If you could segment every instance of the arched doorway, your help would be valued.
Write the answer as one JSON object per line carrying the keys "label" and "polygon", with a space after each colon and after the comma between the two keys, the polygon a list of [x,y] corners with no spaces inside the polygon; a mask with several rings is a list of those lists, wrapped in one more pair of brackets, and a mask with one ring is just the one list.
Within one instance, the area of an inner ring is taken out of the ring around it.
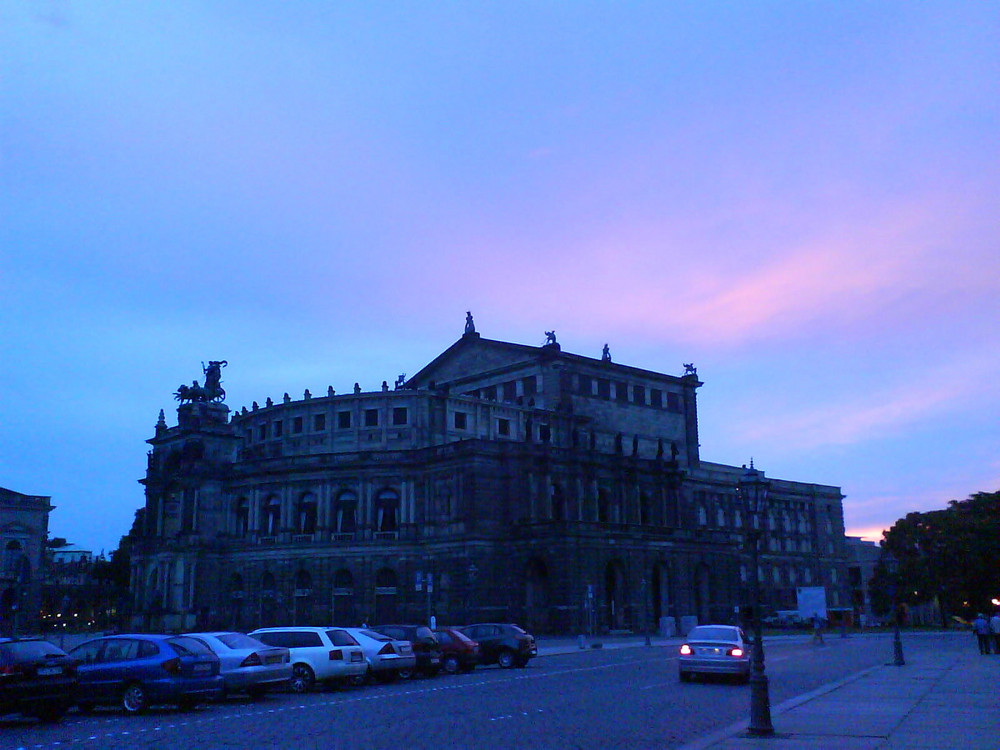
{"label": "arched doorway", "polygon": [[245,588],[243,578],[238,574],[234,573],[230,578],[228,584],[228,610],[227,618],[231,627],[238,630],[243,630],[244,620],[244,610]]}
{"label": "arched doorway", "polygon": [[396,621],[397,603],[397,577],[395,572],[388,568],[381,568],[376,575],[374,623],[368,624],[385,623],[391,623]]}
{"label": "arched doorway", "polygon": [[628,626],[627,586],[626,582],[625,567],[621,559],[614,559],[607,564],[605,574],[605,593],[607,605],[607,623],[610,630],[622,630]]}
{"label": "arched doorway", "polygon": [[333,624],[340,626],[353,626],[358,623],[356,612],[353,576],[348,569],[338,569],[334,575],[332,596],[333,600]]}
{"label": "arched doorway", "polygon": [[672,635],[675,624],[672,619],[674,614],[673,607],[672,592],[669,569],[665,563],[655,563],[652,569],[651,576],[651,588],[652,626],[659,632],[664,618],[672,618],[666,621],[667,632],[660,635]]}
{"label": "arched doorway", "polygon": [[706,563],[700,563],[695,570],[695,587],[694,585],[696,610],[698,618],[698,622],[702,624],[711,622],[711,592],[710,569]]}
{"label": "arched doorway", "polygon": [[549,624],[548,619],[549,612],[548,601],[548,591],[549,585],[547,568],[543,560],[539,558],[532,558],[527,565],[525,573],[525,626],[532,632],[547,632]]}
{"label": "arched doorway", "polygon": [[270,572],[266,570],[261,577],[260,587],[259,619],[261,628],[278,624],[276,621],[278,612],[278,594],[274,575]]}
{"label": "arched doorway", "polygon": [[306,625],[311,624],[312,608],[312,577],[306,570],[299,570],[295,577],[295,587],[293,593],[293,625]]}

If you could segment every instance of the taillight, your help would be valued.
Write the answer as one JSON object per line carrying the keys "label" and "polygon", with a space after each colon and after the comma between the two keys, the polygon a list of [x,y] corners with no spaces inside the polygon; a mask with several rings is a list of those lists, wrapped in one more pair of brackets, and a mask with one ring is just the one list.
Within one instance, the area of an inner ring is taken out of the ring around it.
{"label": "taillight", "polygon": [[162,668],[168,673],[176,675],[180,673],[181,669],[181,663],[179,658],[173,658],[166,661],[161,664]]}
{"label": "taillight", "polygon": [[25,673],[25,670],[23,666],[18,664],[9,664],[5,665],[0,665],[0,675],[8,676],[11,675],[21,675]]}
{"label": "taillight", "polygon": [[395,653],[395,651],[392,643],[386,643],[380,650],[378,653],[380,655],[390,655]]}
{"label": "taillight", "polygon": [[736,657],[742,657],[744,654],[743,650],[737,647],[729,650],[729,655]]}
{"label": "taillight", "polygon": [[334,649],[329,652],[329,660],[333,661],[336,660],[343,660],[343,654],[341,649]]}
{"label": "taillight", "polygon": [[260,657],[256,652],[253,652],[241,662],[240,666],[243,667],[261,666],[263,662]]}
{"label": "taillight", "polygon": [[692,648],[687,644],[683,644],[680,648],[680,654],[686,656],[692,654]]}

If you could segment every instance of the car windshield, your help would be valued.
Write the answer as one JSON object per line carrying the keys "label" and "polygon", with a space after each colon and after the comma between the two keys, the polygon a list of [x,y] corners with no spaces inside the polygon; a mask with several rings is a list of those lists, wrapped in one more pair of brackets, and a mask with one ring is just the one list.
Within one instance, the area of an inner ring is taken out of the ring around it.
{"label": "car windshield", "polygon": [[213,652],[202,642],[194,638],[183,636],[171,638],[167,641],[179,654],[184,655],[213,654]]}
{"label": "car windshield", "polygon": [[700,640],[709,641],[722,641],[733,642],[737,640],[737,634],[735,629],[730,627],[712,626],[706,626],[702,627],[695,627],[689,632],[687,640],[692,641]]}
{"label": "car windshield", "polygon": [[382,642],[386,642],[394,640],[387,636],[372,630],[361,630],[360,633],[370,638]]}
{"label": "car windshield", "polygon": [[16,661],[41,659],[48,655],[64,655],[63,651],[46,641],[39,640],[37,641],[19,641],[0,644],[0,664],[8,664]]}
{"label": "car windshield", "polygon": [[240,633],[225,633],[217,636],[217,639],[230,649],[256,649],[265,645],[256,639]]}

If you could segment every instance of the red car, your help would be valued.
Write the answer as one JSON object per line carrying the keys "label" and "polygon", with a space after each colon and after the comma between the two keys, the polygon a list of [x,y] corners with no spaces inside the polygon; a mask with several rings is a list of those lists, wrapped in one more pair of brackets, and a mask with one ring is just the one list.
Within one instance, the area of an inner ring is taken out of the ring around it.
{"label": "red car", "polygon": [[480,661],[480,648],[478,643],[456,628],[442,627],[434,631],[440,645],[442,653],[442,668],[446,673],[453,674],[459,671],[469,672],[473,670]]}

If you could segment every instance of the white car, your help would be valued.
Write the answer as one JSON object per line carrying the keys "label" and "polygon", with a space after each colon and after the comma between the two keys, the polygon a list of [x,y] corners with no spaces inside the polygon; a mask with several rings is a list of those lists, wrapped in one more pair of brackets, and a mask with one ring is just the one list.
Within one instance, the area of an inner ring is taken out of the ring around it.
{"label": "white car", "polygon": [[[345,628],[357,641],[364,651],[364,655],[368,665],[368,675],[384,681],[394,680],[401,671],[413,671],[417,664],[411,641],[395,639],[367,628]],[[365,678],[360,678],[354,682],[361,682]]]}
{"label": "white car", "polygon": [[365,676],[369,667],[364,652],[356,639],[344,628],[291,626],[262,628],[248,634],[265,644],[287,648],[291,656],[292,673],[290,687],[293,692],[306,692],[312,689],[316,683],[334,684]]}
{"label": "white car", "polygon": [[289,649],[283,647],[269,646],[256,639],[238,632],[200,632],[184,634],[202,642],[218,656],[220,661],[220,674],[224,677],[226,693],[246,692],[253,699],[260,699],[267,691],[287,687],[292,674]]}
{"label": "white car", "polygon": [[732,676],[741,682],[748,682],[750,671],[750,646],[747,638],[740,627],[728,625],[703,625],[692,628],[679,650],[679,676],[681,681],[689,681],[693,675],[721,675]]}

